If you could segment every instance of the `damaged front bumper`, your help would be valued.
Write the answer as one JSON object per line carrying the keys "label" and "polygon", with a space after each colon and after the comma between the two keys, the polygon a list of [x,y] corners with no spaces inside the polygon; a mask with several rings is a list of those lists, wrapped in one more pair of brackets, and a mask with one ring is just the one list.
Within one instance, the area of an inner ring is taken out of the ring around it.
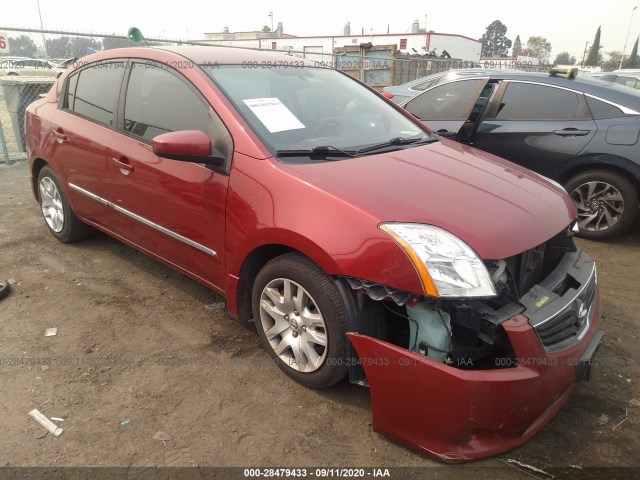
{"label": "damaged front bumper", "polygon": [[496,369],[467,370],[443,363],[385,341],[356,333],[347,334],[358,355],[371,389],[373,425],[375,431],[423,454],[448,462],[459,462],[491,456],[517,447],[535,435],[556,415],[568,399],[577,381],[589,378],[590,367],[604,333],[599,331],[600,303],[595,266],[583,253],[568,260],[555,271],[570,272],[574,284],[558,293],[553,293],[562,276],[552,276],[528,293],[525,312],[503,322],[502,326],[513,348],[514,356],[496,359]]}

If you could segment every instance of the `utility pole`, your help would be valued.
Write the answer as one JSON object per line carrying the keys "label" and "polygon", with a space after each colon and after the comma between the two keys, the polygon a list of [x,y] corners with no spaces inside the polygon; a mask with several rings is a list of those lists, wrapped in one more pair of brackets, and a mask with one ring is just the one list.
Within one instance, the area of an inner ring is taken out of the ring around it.
{"label": "utility pole", "polygon": [[271,33],[273,33],[274,24],[273,15],[273,11],[270,11],[268,15],[270,17],[271,21]]}
{"label": "utility pole", "polygon": [[619,67],[619,69],[622,69],[623,62],[626,49],[628,41],[629,34],[631,29],[633,18],[633,16],[635,12],[638,7],[638,5],[636,5],[632,10],[632,12],[626,37],[624,47],[622,53],[620,62]]}
{"label": "utility pole", "polygon": [[585,49],[583,53],[582,62],[581,60],[581,65],[584,65],[585,60],[588,48],[589,41],[588,43],[588,40],[585,44]]}
{"label": "utility pole", "polygon": [[43,47],[45,55],[45,59],[49,60],[48,59],[48,54],[46,42],[43,25],[40,7],[39,2],[39,0],[36,0],[39,15],[41,31],[42,33]]}

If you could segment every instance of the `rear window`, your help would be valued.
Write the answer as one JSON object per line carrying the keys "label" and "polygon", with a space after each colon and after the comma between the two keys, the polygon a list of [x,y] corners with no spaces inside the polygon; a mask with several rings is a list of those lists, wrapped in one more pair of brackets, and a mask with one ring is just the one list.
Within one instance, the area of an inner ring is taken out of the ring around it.
{"label": "rear window", "polygon": [[586,98],[588,106],[594,119],[601,119],[616,118],[625,116],[624,112],[619,108],[606,102],[593,98],[587,96]]}

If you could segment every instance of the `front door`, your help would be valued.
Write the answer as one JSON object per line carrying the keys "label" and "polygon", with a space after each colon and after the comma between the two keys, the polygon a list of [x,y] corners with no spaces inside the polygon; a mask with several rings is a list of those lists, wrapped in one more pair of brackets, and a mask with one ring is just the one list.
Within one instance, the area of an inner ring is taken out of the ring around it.
{"label": "front door", "polygon": [[220,143],[220,136],[229,136],[211,107],[186,79],[171,69],[139,63],[132,63],[124,97],[120,103],[120,116],[118,130],[114,135],[109,156],[109,167],[112,178],[109,196],[118,215],[112,225],[114,232],[136,244],[207,281],[221,287],[224,285],[225,215],[228,176],[214,171],[203,165],[161,158],[153,154],[152,141],[155,136],[171,131],[188,130],[199,130],[209,135],[215,145]]}

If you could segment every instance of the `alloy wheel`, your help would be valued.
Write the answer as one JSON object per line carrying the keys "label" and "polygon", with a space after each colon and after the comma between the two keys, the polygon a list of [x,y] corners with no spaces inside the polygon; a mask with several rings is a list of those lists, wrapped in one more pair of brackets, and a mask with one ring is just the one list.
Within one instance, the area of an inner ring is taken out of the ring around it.
{"label": "alloy wheel", "polygon": [[277,278],[269,282],[263,289],[260,299],[260,320],[267,339],[272,349],[286,365],[299,372],[308,373],[318,370],[324,363],[327,353],[327,330],[323,316],[315,301],[307,291],[299,284],[289,279]]}
{"label": "alloy wheel", "polygon": [[578,225],[580,229],[587,231],[600,231],[608,229],[614,226],[620,219],[624,211],[624,200],[620,191],[610,184],[600,181],[591,181],[582,184],[577,187],[571,192],[571,196],[578,208]]}
{"label": "alloy wheel", "polygon": [[39,187],[42,211],[46,222],[51,230],[56,233],[60,233],[64,227],[64,213],[61,196],[55,183],[50,177],[43,177],[39,183]]}

